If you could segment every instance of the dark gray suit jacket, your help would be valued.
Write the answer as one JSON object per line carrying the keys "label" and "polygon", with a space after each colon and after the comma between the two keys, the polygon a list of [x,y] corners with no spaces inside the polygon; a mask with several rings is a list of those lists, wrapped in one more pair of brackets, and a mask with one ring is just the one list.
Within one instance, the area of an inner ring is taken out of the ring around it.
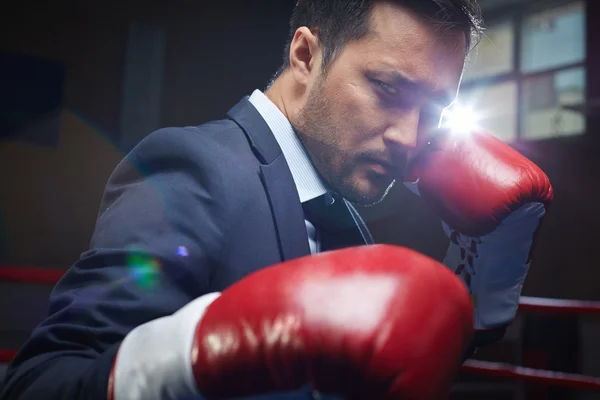
{"label": "dark gray suit jacket", "polygon": [[[82,400],[105,399],[108,377],[116,350],[126,334],[140,324],[173,313],[192,300],[206,293],[220,291],[252,272],[270,265],[310,254],[302,207],[288,165],[270,129],[246,97],[229,112],[226,119],[195,127],[161,129],[151,134],[130,152],[114,171],[106,187],[90,249],[70,269],[53,291],[48,316],[34,331],[9,368],[2,399],[57,399]],[[355,233],[349,235],[348,247],[373,241],[358,213],[347,203],[348,210],[356,219]],[[290,393],[282,393],[263,397],[273,399],[308,399],[311,395],[309,387]]]}

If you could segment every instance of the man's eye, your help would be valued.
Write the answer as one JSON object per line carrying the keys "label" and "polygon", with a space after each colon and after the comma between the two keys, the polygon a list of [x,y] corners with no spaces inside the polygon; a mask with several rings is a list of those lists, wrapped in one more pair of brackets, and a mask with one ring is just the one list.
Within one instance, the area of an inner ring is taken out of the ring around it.
{"label": "man's eye", "polygon": [[376,81],[376,83],[386,94],[394,96],[397,95],[398,91],[395,87],[384,82],[380,81]]}

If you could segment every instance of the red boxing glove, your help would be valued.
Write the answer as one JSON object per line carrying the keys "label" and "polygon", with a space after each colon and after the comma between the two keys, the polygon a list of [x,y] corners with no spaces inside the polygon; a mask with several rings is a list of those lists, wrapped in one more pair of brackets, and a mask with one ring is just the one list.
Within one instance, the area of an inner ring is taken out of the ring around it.
{"label": "red boxing glove", "polygon": [[341,396],[347,399],[438,399],[448,394],[462,355],[472,336],[472,305],[463,284],[451,271],[432,259],[408,249],[386,245],[373,245],[328,252],[295,260],[261,270],[245,278],[207,301],[205,296],[191,303],[172,316],[152,321],[137,328],[125,338],[117,356],[112,376],[114,399],[172,399],[200,395],[210,399],[234,398],[298,389],[309,383],[319,392]]}
{"label": "red boxing glove", "polygon": [[480,329],[496,328],[511,323],[516,313],[522,288],[528,269],[540,224],[552,200],[553,192],[549,179],[539,167],[502,141],[488,133],[477,131],[466,133],[441,130],[435,134],[424,148],[419,150],[409,164],[406,185],[421,196],[438,211],[443,221],[443,226],[451,241],[444,263],[463,279],[470,291],[475,304],[475,328]]}

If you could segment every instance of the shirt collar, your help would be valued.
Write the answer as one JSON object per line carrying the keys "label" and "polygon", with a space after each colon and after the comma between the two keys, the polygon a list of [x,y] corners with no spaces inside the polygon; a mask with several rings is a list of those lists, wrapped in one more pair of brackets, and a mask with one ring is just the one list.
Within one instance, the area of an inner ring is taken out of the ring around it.
{"label": "shirt collar", "polygon": [[283,153],[289,167],[301,201],[302,203],[322,195],[328,192],[326,186],[314,167],[305,149],[293,129],[289,121],[276,105],[260,90],[255,90],[249,98],[250,103],[254,106],[261,115],[271,130]]}

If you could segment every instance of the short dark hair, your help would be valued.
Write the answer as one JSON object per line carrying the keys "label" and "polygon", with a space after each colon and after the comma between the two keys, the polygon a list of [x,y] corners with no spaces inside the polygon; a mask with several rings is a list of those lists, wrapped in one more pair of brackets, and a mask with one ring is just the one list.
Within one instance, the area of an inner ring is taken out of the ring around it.
{"label": "short dark hair", "polygon": [[[335,58],[339,52],[348,42],[362,38],[368,31],[370,14],[376,0],[298,0],[291,17],[289,37],[284,51],[283,64],[277,72],[275,78],[289,67],[289,55],[291,42],[297,29],[303,26],[318,30],[319,38],[323,47],[323,69],[325,70]],[[483,22],[481,12],[476,0],[390,0],[395,3],[417,13],[442,29],[458,29],[464,31],[467,41],[467,49],[470,50],[473,43],[478,40],[482,32]]]}

